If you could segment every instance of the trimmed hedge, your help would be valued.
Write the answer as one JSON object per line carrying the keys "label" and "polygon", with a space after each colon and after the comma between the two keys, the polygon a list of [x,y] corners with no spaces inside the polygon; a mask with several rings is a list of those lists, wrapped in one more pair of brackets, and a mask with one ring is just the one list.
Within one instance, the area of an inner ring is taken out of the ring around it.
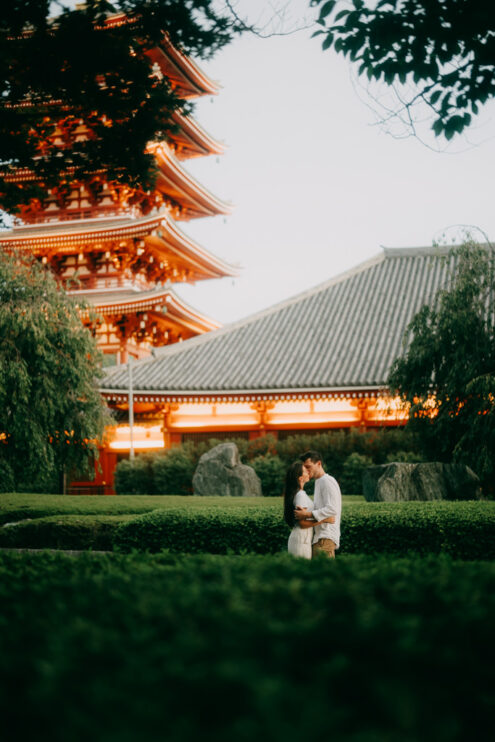
{"label": "trimmed hedge", "polygon": [[[289,530],[281,517],[282,504],[280,499],[244,498],[184,498],[180,497],[163,498],[162,507],[139,515],[124,512],[113,515],[68,515],[25,519],[16,524],[0,527],[0,547],[25,548],[98,549],[139,550],[157,552],[165,548],[177,553],[246,553],[272,554],[286,549]],[[461,559],[495,559],[495,502],[435,502],[377,503],[351,502],[344,500],[340,554],[362,553],[371,555],[382,554],[398,555],[447,553]],[[116,498],[100,498],[114,502]]]}
{"label": "trimmed hedge", "polygon": [[448,557],[398,560],[345,557],[334,562],[273,557],[86,556],[75,558],[42,554],[0,555],[0,712],[4,729],[15,730],[16,739],[48,739],[52,742],[134,742],[138,740],[237,742],[268,739],[272,742],[298,742],[309,735],[327,739],[329,722],[333,737],[341,742],[461,742],[466,739],[484,739],[493,719],[492,701],[494,649],[495,565],[486,563],[453,563]]}
{"label": "trimmed hedge", "polygon": [[95,550],[112,551],[117,528],[123,521],[135,517],[131,515],[123,516],[104,516],[61,516],[32,519],[27,519],[16,524],[0,527],[0,547],[9,548],[88,550]]}
{"label": "trimmed hedge", "polygon": [[[358,503],[344,508],[342,519],[342,536],[340,554],[364,553],[373,555],[383,553],[399,556],[412,553],[423,554],[447,553],[461,559],[495,559],[495,503],[436,503]],[[250,552],[268,554],[286,550],[289,531],[278,512],[252,509],[243,513],[226,511],[200,511],[190,512],[184,509],[175,511],[156,510],[117,526],[114,542],[115,547],[124,551],[135,549],[156,552],[167,548],[173,552],[206,553]]]}

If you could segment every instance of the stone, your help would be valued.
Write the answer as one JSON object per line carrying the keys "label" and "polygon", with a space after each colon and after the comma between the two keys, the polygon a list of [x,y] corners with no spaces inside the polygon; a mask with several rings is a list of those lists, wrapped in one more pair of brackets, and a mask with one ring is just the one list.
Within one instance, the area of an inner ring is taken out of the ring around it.
{"label": "stone", "polygon": [[203,496],[214,495],[242,497],[249,496],[262,496],[261,481],[252,467],[242,464],[237,447],[234,443],[224,443],[216,446],[200,457],[193,479],[193,488],[194,494]]}
{"label": "stone", "polygon": [[379,466],[369,467],[363,471],[363,495],[367,501],[376,502],[447,500],[460,500],[479,499],[481,495],[480,481],[476,474],[467,466],[459,464],[445,464],[440,462],[412,463],[393,462]]}

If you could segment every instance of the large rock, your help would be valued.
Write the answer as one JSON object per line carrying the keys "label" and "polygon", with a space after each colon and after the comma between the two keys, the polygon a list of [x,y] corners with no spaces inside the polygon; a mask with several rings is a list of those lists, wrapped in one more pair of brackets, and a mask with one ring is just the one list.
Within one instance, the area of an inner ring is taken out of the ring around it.
{"label": "large rock", "polygon": [[198,495],[247,496],[262,496],[261,481],[252,467],[241,464],[238,450],[236,445],[232,443],[220,444],[201,456],[193,478],[193,486],[194,494]]}
{"label": "large rock", "polygon": [[446,464],[438,462],[420,463],[416,464],[399,462],[366,468],[363,474],[363,493],[366,501],[380,501],[443,500],[469,500],[481,498],[480,481],[476,474],[467,466],[458,464]]}

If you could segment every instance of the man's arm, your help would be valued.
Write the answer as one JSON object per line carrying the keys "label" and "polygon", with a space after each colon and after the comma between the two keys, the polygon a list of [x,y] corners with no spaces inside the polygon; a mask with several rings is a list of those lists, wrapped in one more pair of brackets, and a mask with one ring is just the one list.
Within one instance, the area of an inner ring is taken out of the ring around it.
{"label": "man's arm", "polygon": [[297,506],[295,512],[295,516],[298,521],[301,528],[306,528],[313,527],[322,523],[325,522],[335,523],[335,516],[330,516],[321,520],[317,521],[313,518],[313,512],[305,509],[300,506]]}
{"label": "man's arm", "polygon": [[319,521],[323,520],[329,517],[336,516],[338,512],[338,502],[341,497],[340,489],[335,481],[327,478],[324,483],[324,488],[320,495],[323,500],[324,505],[316,510],[313,510],[312,517]]}

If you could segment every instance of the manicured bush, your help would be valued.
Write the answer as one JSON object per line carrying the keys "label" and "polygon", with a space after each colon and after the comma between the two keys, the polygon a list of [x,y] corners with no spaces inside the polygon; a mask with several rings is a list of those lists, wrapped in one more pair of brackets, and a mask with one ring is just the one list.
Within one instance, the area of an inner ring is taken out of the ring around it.
{"label": "manicured bush", "polygon": [[153,494],[155,491],[153,472],[153,454],[139,454],[133,459],[124,459],[119,462],[115,470],[114,481],[115,490],[117,494],[137,495],[146,494]]}
{"label": "manicured bush", "polygon": [[[170,497],[102,497],[98,498],[43,496],[41,501],[50,500],[45,507],[0,511],[2,523],[29,518],[14,526],[0,527],[0,546],[32,548],[58,548],[75,549],[86,548],[160,551],[163,547],[175,552],[219,553],[252,551],[258,553],[273,553],[286,550],[289,530],[282,520],[282,498]],[[340,555],[358,553],[395,555],[445,553],[463,559],[495,559],[495,503],[490,501],[470,502],[441,502],[365,503],[358,498],[344,498]],[[60,502],[60,511],[68,514],[48,516],[56,506]],[[94,512],[82,517],[84,504]],[[142,502],[141,515],[132,515],[133,508],[137,513]]]}
{"label": "manicured bush", "polygon": [[185,445],[181,447],[175,447],[168,450],[155,456],[153,462],[153,475],[155,492],[162,495],[169,494],[192,494],[193,490],[192,481],[197,462],[193,454],[194,450],[190,445]]}
{"label": "manicured bush", "polygon": [[[342,518],[341,554],[365,553],[370,554],[385,553],[398,556],[414,553],[425,554],[445,552],[462,559],[495,559],[495,504],[484,502],[447,503],[443,502],[423,503],[357,503],[344,508]],[[114,545],[125,552],[134,549],[156,552],[163,548],[176,552],[201,553],[241,553],[245,550],[257,553],[274,553],[285,550],[289,531],[281,517],[281,512],[254,508],[244,512],[201,510],[157,510],[132,519],[117,527]]]}
{"label": "manicured bush", "polygon": [[112,551],[116,530],[119,524],[132,516],[96,516],[60,516],[35,519],[22,521],[14,525],[8,525],[0,528],[0,547],[5,548],[55,549],[70,550],[95,550]]}
{"label": "manicured bush", "polygon": [[256,511],[251,510],[243,513],[226,511],[197,510],[193,512],[185,510],[169,511],[157,510],[128,521],[117,528],[114,539],[115,548],[123,551],[144,550],[155,552],[166,549],[176,553],[207,553],[218,554],[251,552],[260,554],[275,553],[282,550],[286,544],[288,536],[288,530],[281,516],[260,509]]}
{"label": "manicured bush", "polygon": [[279,457],[268,452],[267,454],[258,456],[249,461],[249,465],[253,467],[256,473],[261,480],[262,492],[264,496],[277,497],[283,495],[286,467]]}
{"label": "manicured bush", "polygon": [[364,470],[368,467],[373,465],[373,461],[370,457],[354,452],[348,456],[344,463],[342,475],[340,479],[340,485],[342,493],[347,494],[362,494],[362,475]]}
{"label": "manicured bush", "polygon": [[326,739],[330,721],[333,737],[341,742],[450,742],[485,738],[493,720],[492,698],[494,653],[495,567],[486,563],[455,563],[448,558],[406,559],[344,557],[331,562],[321,558],[312,562],[283,555],[275,557],[184,557],[140,555],[74,558],[36,554],[22,555],[0,554],[0,713],[4,730],[15,730],[15,739],[46,739],[55,742],[133,742],[140,740],[227,742],[268,739],[274,742],[298,742],[309,735]]}

